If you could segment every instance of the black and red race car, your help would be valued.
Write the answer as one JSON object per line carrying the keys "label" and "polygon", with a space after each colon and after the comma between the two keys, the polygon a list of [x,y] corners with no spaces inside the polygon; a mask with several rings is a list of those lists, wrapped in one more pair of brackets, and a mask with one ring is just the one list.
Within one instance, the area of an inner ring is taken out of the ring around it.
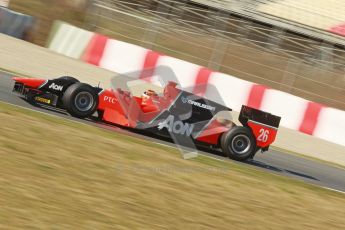
{"label": "black and red race car", "polygon": [[70,115],[80,118],[98,117],[101,121],[129,128],[144,130],[160,136],[167,137],[183,142],[189,139],[196,145],[220,150],[231,159],[242,161],[252,158],[259,150],[266,151],[276,138],[280,117],[243,105],[238,119],[243,126],[237,126],[234,122],[224,119],[218,119],[217,114],[223,111],[231,111],[231,109],[222,105],[177,88],[177,83],[170,82],[166,85],[162,94],[157,94],[152,91],[147,91],[141,96],[133,96],[130,92],[119,89],[104,89],[83,83],[72,77],[62,77],[51,80],[46,80],[30,78],[20,78],[14,77],[15,84],[13,90],[21,95],[30,103],[46,105],[66,110]]}

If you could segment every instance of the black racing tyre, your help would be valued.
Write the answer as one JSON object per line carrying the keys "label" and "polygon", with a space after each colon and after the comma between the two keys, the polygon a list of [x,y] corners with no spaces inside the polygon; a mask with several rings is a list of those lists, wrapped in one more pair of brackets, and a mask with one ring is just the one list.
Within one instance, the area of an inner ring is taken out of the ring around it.
{"label": "black racing tyre", "polygon": [[98,95],[95,91],[93,87],[87,84],[81,83],[76,83],[67,88],[62,98],[62,102],[64,107],[67,111],[70,114],[75,117],[82,118],[90,117],[96,110],[98,106]]}
{"label": "black racing tyre", "polygon": [[256,152],[257,152],[256,141],[250,129],[246,127],[239,126],[235,126],[230,130],[222,135],[221,140],[221,146],[223,153],[233,160],[242,161],[253,158]]}
{"label": "black racing tyre", "polygon": [[73,77],[69,76],[64,76],[60,77],[57,79],[61,79],[69,81],[75,83],[79,82],[79,80]]}

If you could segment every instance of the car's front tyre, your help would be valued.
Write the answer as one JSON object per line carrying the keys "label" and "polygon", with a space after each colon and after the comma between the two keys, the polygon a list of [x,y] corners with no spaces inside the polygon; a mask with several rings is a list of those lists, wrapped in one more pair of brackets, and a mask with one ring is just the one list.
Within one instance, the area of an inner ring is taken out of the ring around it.
{"label": "car's front tyre", "polygon": [[96,110],[98,105],[98,95],[95,91],[93,87],[87,84],[81,83],[76,83],[67,88],[62,98],[63,105],[65,109],[66,109],[68,113],[75,117],[82,118],[90,117]]}

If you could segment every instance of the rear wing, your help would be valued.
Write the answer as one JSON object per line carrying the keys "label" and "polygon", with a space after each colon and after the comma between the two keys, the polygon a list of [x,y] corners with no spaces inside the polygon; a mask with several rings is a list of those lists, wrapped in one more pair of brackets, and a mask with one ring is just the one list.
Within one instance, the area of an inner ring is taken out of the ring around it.
{"label": "rear wing", "polygon": [[272,114],[256,109],[246,106],[242,106],[242,108],[239,116],[239,120],[242,124],[244,126],[250,127],[256,139],[257,145],[264,150],[268,149],[269,145],[273,143],[276,137],[278,128],[280,123],[281,117]]}
{"label": "rear wing", "polygon": [[242,106],[241,111],[239,116],[239,120],[242,124],[242,125],[246,126],[249,120],[264,124],[272,127],[278,128],[280,123],[281,117],[275,115],[256,109],[246,106]]}

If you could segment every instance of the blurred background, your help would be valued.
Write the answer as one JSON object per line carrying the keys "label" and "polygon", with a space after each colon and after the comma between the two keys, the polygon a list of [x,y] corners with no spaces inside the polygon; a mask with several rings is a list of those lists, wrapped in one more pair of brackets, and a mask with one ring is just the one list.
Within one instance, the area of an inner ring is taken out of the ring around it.
{"label": "blurred background", "polygon": [[[215,0],[211,1],[201,0],[134,0],[128,1],[110,0],[11,0],[5,1],[3,11],[8,10],[28,16],[25,20],[20,19],[25,28],[19,37],[42,46],[47,46],[54,21],[60,20],[84,29],[97,32],[119,40],[131,43],[206,67],[279,90],[339,109],[345,109],[345,14],[345,2],[341,0]],[[4,21],[4,16],[0,20]]]}

